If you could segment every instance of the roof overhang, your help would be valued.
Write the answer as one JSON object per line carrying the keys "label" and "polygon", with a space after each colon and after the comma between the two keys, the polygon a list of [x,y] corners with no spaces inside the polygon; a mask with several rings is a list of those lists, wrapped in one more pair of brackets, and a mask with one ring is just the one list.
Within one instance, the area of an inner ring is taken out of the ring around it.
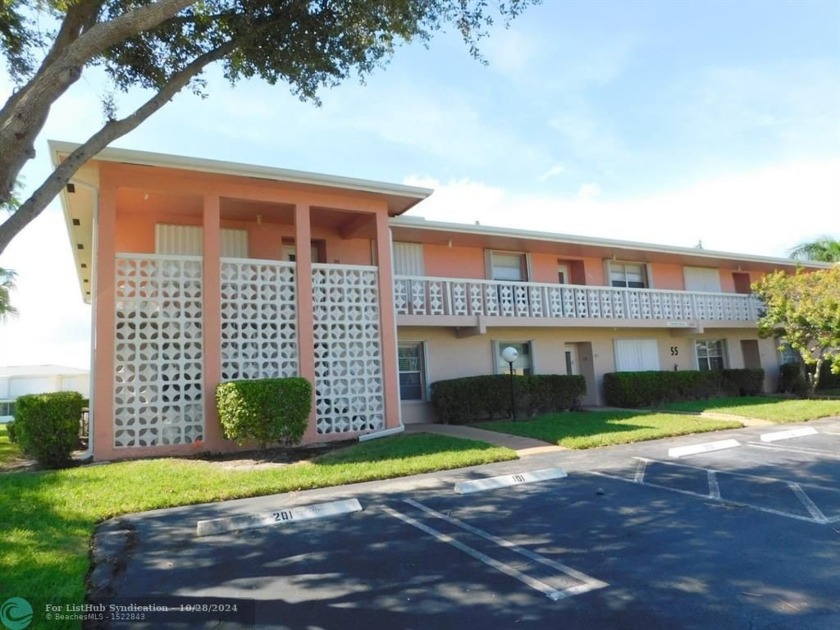
{"label": "roof overhang", "polygon": [[[106,148],[90,160],[76,172],[60,195],[82,295],[86,302],[91,302],[94,227],[99,189],[99,163],[110,162],[264,180],[287,184],[315,187],[325,191],[367,193],[383,199],[387,205],[389,217],[399,216],[433,193],[433,189],[293,170],[190,157],[114,148]],[[48,141],[52,164],[56,167],[81,145],[60,141]]]}
{"label": "roof overhang", "polygon": [[391,220],[392,232],[395,240],[452,246],[452,245],[509,251],[554,254],[566,259],[591,257],[677,264],[692,266],[729,266],[734,269],[741,267],[746,271],[767,272],[777,269],[793,269],[800,267],[816,269],[829,268],[832,264],[797,261],[791,259],[751,255],[692,248],[677,247],[654,244],[515,229],[501,227],[428,221],[418,217],[400,217]]}

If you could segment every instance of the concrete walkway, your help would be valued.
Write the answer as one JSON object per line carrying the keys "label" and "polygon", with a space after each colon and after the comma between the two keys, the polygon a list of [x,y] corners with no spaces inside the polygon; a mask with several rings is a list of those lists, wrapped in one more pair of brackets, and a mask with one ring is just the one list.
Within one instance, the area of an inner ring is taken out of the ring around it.
{"label": "concrete walkway", "polygon": [[543,453],[568,450],[562,447],[534,439],[460,425],[449,425],[427,423],[405,424],[406,433],[434,433],[448,436],[485,442],[497,446],[509,448],[516,451],[519,457]]}

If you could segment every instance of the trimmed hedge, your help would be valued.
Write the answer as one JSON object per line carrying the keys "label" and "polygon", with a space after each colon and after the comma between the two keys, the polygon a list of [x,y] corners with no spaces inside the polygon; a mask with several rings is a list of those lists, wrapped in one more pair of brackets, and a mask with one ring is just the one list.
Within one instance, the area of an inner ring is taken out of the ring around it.
{"label": "trimmed hedge", "polygon": [[728,396],[751,396],[761,393],[764,379],[764,371],[760,369],[726,369],[705,371],[663,371],[617,372],[605,374],[603,381],[605,401],[607,405],[626,408],[653,407],[669,402],[704,399]]}
{"label": "trimmed hedge", "polygon": [[[484,375],[439,381],[431,384],[431,402],[439,422],[447,424],[460,424],[481,420],[491,420],[497,418],[509,418],[511,414],[511,384],[509,375]],[[587,390],[583,376],[549,375],[514,375],[517,416],[528,416],[578,407]]]}
{"label": "trimmed hedge", "polygon": [[15,403],[14,437],[24,454],[36,459],[43,468],[65,468],[72,462],[72,454],[79,446],[80,421],[83,408],[86,402],[82,395],[76,392],[57,392],[20,396]]}
{"label": "trimmed hedge", "polygon": [[236,441],[241,445],[250,440],[255,440],[262,449],[271,444],[295,445],[300,442],[304,434],[311,409],[312,386],[306,379],[298,377],[233,381],[219,384],[216,389],[217,409],[225,437]]}

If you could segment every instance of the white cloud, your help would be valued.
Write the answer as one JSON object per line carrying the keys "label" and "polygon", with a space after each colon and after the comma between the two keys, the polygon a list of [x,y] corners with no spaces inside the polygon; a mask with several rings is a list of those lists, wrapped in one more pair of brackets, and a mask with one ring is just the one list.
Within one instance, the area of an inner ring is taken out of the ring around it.
{"label": "white cloud", "polygon": [[555,177],[561,175],[566,172],[566,167],[562,164],[555,164],[548,170],[538,177],[538,181],[543,182]]}
{"label": "white cloud", "polygon": [[706,249],[738,253],[785,257],[792,246],[823,234],[840,237],[840,159],[818,162],[800,162],[702,181],[690,187],[644,198],[620,201],[601,200],[597,185],[583,184],[575,197],[563,198],[540,195],[513,195],[500,188],[465,180],[443,183],[428,179],[410,178],[407,183],[435,188],[435,193],[410,213],[434,220],[488,225],[670,245],[692,247],[701,239]]}

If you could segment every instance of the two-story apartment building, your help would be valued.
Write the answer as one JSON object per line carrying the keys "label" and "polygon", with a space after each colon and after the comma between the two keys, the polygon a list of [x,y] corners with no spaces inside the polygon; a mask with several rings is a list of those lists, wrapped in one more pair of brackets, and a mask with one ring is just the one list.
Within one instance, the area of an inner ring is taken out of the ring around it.
{"label": "two-story apartment building", "polygon": [[[779,362],[774,343],[756,336],[757,302],[749,295],[750,283],[772,269],[795,269],[789,260],[466,225],[434,223],[402,215],[433,192],[429,189],[294,171],[109,148],[81,168],[61,195],[82,295],[93,307],[93,338],[91,416],[94,457],[102,459],[229,450],[236,446],[222,438],[215,408],[214,387],[224,380],[300,375],[314,383],[313,409],[304,442],[312,443],[401,428],[403,423],[432,420],[428,386],[436,380],[507,370],[499,353],[510,344],[519,350],[516,370],[525,373],[580,373],[587,379],[589,404],[599,404],[601,375],[618,370],[763,367],[771,389]],[[65,158],[75,146],[54,141],[50,147],[55,164]]]}

